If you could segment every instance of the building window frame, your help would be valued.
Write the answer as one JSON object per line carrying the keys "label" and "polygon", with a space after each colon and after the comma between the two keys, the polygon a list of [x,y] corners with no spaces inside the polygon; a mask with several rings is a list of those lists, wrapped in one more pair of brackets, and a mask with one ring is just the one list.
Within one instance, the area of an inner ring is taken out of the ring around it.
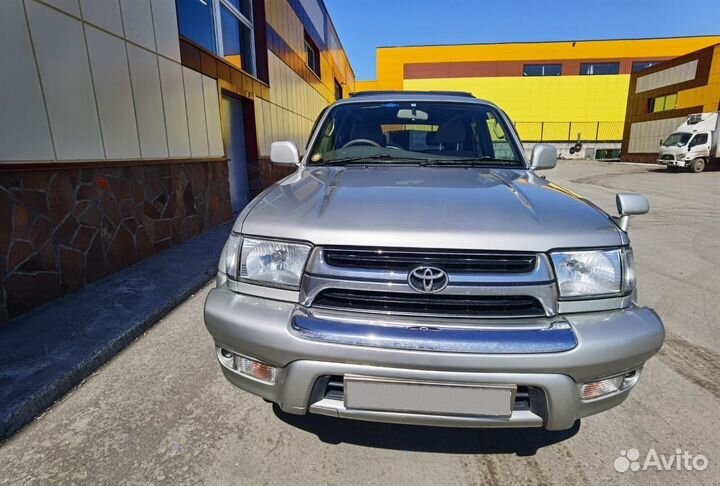
{"label": "building window frame", "polygon": [[[593,62],[581,63],[580,68],[580,75],[615,75],[620,74],[620,62],[610,61],[606,62]],[[601,72],[594,72],[596,68],[601,66],[605,67],[614,66],[616,72],[607,73]]]}
{"label": "building window frame", "polygon": [[334,77],[334,91],[335,99],[338,100],[343,98],[343,89],[342,85],[338,79]]}
{"label": "building window frame", "polygon": [[320,50],[316,44],[305,30],[304,36],[305,62],[308,68],[321,80]]}
{"label": "building window frame", "polygon": [[[223,43],[221,22],[221,6],[231,13],[242,24],[250,30],[250,71],[237,67],[250,75],[256,76],[257,70],[255,40],[255,34],[253,20],[253,12],[252,3],[249,13],[251,18],[247,18],[238,8],[234,6],[230,0],[205,0],[212,2],[213,6],[214,25],[216,45],[216,52],[218,56],[223,57],[225,55]],[[258,0],[250,0],[254,2]]]}
{"label": "building window frame", "polygon": [[648,99],[648,113],[655,113],[673,110],[677,109],[677,102],[678,94],[677,92],[671,93],[654,97]]}
{"label": "building window frame", "polygon": [[639,72],[654,66],[662,62],[663,61],[633,61],[631,67],[631,72],[636,73],[634,72]]}
{"label": "building window frame", "polygon": [[[523,64],[523,76],[534,77],[559,76],[562,76],[562,63],[533,63],[531,64]],[[541,72],[538,74],[529,74],[526,72],[528,68],[537,68],[541,68]],[[550,68],[559,68],[557,73],[546,73],[546,69]]]}

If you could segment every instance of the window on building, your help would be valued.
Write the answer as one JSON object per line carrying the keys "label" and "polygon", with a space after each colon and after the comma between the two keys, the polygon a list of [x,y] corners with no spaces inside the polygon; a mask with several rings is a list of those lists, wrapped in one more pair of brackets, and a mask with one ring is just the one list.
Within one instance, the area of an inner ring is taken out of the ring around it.
{"label": "window on building", "polygon": [[338,100],[343,98],[343,91],[342,86],[339,81],[336,78],[334,81],[334,89],[335,99]]}
{"label": "window on building", "polygon": [[220,0],[219,8],[220,12],[221,38],[222,42],[221,51],[223,57],[230,63],[250,74],[255,74],[255,70],[253,50],[253,41],[252,24],[249,18],[245,17],[233,4],[242,2],[235,2],[229,3],[224,0]]}
{"label": "window on building", "polygon": [[214,12],[212,0],[176,0],[179,31],[181,35],[203,47],[213,52],[217,52],[215,33]]}
{"label": "window on building", "polygon": [[239,12],[248,19],[252,20],[252,0],[229,0],[229,3]]}
{"label": "window on building", "polygon": [[619,74],[620,68],[620,62],[610,62],[608,63],[582,63],[580,69],[580,75],[608,75]]}
{"label": "window on building", "polygon": [[643,70],[660,63],[660,61],[634,61],[632,64],[632,72],[638,72]]}
{"label": "window on building", "polygon": [[252,0],[176,0],[180,35],[221,56],[230,63],[252,75],[256,74],[253,25],[252,20]]}
{"label": "window on building", "polygon": [[318,47],[306,32],[305,35],[305,43],[306,63],[309,68],[319,77],[321,76],[320,71],[320,55]]}
{"label": "window on building", "polygon": [[650,98],[648,102],[648,112],[652,113],[657,112],[672,110],[676,108],[677,100],[677,93],[676,93]]}
{"label": "window on building", "polygon": [[523,76],[560,76],[562,73],[562,64],[527,64],[523,66]]}

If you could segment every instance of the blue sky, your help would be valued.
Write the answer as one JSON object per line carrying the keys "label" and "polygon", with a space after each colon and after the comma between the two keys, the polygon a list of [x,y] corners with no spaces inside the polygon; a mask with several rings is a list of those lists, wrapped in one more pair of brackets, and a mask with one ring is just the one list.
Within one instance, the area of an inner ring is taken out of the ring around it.
{"label": "blue sky", "polygon": [[379,46],[426,44],[483,43],[493,42],[658,37],[720,34],[720,0],[695,0],[691,2],[670,0],[387,0],[324,0],[352,64],[357,79],[375,79],[375,48]]}

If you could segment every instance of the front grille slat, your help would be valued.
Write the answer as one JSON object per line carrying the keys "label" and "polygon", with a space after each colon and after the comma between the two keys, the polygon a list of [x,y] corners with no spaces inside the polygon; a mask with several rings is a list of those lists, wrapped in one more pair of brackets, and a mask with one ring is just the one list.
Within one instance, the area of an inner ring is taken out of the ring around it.
{"label": "front grille slat", "polygon": [[330,289],[321,292],[315,299],[313,305],[326,308],[414,315],[420,314],[431,315],[447,315],[469,317],[538,317],[544,315],[544,310],[540,302],[533,297],[512,295],[502,296],[476,296],[382,292],[336,289]]}
{"label": "front grille slat", "polygon": [[537,256],[530,254],[519,254],[424,250],[347,249],[333,248],[325,248],[323,254],[326,264],[334,267],[347,268],[359,268],[371,270],[386,270],[402,271],[418,265],[431,265],[438,266],[449,272],[480,273],[528,273],[534,269]]}

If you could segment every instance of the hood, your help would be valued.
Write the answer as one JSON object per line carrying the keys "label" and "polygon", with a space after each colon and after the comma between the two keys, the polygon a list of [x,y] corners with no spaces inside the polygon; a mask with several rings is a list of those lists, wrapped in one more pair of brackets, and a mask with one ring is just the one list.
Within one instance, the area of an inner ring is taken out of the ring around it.
{"label": "hood", "polygon": [[674,156],[679,154],[682,155],[686,154],[688,152],[688,148],[687,144],[681,147],[673,146],[660,146],[659,153],[660,156],[667,154],[670,154]]}
{"label": "hood", "polygon": [[526,170],[422,167],[306,167],[280,182],[251,204],[238,218],[234,230],[249,235],[308,241],[317,245],[496,250],[513,251],[545,251],[555,248],[611,246],[622,244],[620,231],[605,213],[573,193],[554,185]]}

